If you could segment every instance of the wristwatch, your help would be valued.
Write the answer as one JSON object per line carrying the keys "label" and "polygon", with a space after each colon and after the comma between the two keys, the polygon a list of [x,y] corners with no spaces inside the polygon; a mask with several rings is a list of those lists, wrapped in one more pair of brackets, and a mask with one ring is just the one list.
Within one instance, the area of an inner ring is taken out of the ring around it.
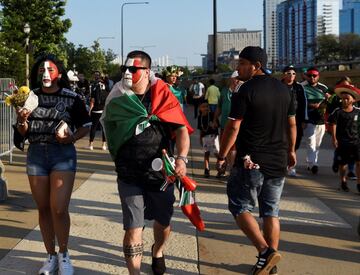
{"label": "wristwatch", "polygon": [[188,161],[187,157],[183,156],[177,156],[177,159],[182,159],[180,160],[184,161],[185,164],[189,163],[188,162]]}
{"label": "wristwatch", "polygon": [[218,156],[217,159],[218,161],[222,161],[227,160],[225,159],[227,158]]}

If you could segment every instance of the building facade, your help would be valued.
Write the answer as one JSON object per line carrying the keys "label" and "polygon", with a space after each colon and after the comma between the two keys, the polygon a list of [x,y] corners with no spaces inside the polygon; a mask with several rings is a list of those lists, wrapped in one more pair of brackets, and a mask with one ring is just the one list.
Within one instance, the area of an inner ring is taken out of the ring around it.
{"label": "building facade", "polygon": [[360,0],[344,0],[343,3],[343,8],[340,12],[340,34],[351,33],[353,33],[360,34]]}
{"label": "building facade", "polygon": [[[243,28],[241,29],[231,29],[230,31],[218,32],[217,35],[217,45],[216,49],[217,61],[223,63],[228,59],[222,57],[226,56],[230,56],[231,60],[232,56],[236,58],[236,52],[240,52],[244,48],[247,46],[261,46],[261,30],[248,30]],[[213,41],[213,35],[208,35],[207,52],[207,63],[208,69],[212,69]]]}
{"label": "building facade", "polygon": [[263,15],[264,45],[264,49],[266,50],[268,57],[268,67],[274,68],[277,62],[278,57],[277,56],[278,52],[277,43],[278,45],[277,36],[278,38],[277,13],[276,11],[278,3],[279,4],[285,1],[283,0],[263,0]]}
{"label": "building facade", "polygon": [[330,34],[339,35],[339,0],[288,0],[277,5],[277,23],[278,35],[277,33],[278,46],[277,50],[278,56],[277,68],[281,68],[287,65],[292,64],[296,66],[308,66],[313,65],[315,61],[316,45],[317,36]]}

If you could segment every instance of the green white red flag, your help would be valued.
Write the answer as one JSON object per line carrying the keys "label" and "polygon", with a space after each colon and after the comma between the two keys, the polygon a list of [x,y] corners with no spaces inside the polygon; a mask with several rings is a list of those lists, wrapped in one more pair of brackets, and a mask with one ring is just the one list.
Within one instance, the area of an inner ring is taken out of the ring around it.
{"label": "green white red flag", "polygon": [[178,101],[168,88],[167,84],[158,78],[151,76],[151,113],[148,112],[136,94],[131,90],[126,88],[122,81],[115,84],[106,101],[104,111],[101,118],[101,122],[104,128],[109,150],[112,157],[114,160],[120,147],[133,136],[142,133],[146,127],[150,126],[150,120],[159,120],[164,122],[177,124],[186,126],[190,135],[193,131],[184,114]]}

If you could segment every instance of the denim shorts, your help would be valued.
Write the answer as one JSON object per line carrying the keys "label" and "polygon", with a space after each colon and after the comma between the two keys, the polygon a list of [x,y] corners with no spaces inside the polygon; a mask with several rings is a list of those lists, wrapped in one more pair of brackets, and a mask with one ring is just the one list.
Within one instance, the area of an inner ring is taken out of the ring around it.
{"label": "denim shorts", "polygon": [[245,212],[252,212],[252,211],[256,205],[256,199],[258,200],[260,217],[278,217],[279,209],[279,204],[285,180],[285,177],[269,178],[265,177],[259,170],[255,169],[250,170],[242,167],[234,167],[231,172],[227,185],[228,205],[230,211],[234,217]]}
{"label": "denim shorts", "polygon": [[77,161],[76,150],[74,144],[61,144],[39,143],[34,143],[29,145],[27,156],[27,174],[30,176],[48,176],[53,171],[69,171],[76,172]]}
{"label": "denim shorts", "polygon": [[172,184],[167,187],[165,191],[150,191],[145,189],[140,186],[133,183],[126,183],[117,178],[119,192],[123,214],[123,227],[125,231],[132,228],[140,228],[145,225],[144,220],[154,220],[164,226],[168,226],[174,211],[173,206],[175,201],[174,190],[174,185]]}

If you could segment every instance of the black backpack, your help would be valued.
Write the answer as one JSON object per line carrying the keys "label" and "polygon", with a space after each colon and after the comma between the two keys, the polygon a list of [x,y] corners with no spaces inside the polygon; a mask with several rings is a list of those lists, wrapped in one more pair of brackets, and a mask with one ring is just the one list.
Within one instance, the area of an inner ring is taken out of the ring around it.
{"label": "black backpack", "polygon": [[100,82],[99,82],[92,84],[91,90],[92,96],[95,100],[93,109],[94,111],[99,110],[103,110],[105,105],[106,99],[108,95],[108,92],[104,83]]}

